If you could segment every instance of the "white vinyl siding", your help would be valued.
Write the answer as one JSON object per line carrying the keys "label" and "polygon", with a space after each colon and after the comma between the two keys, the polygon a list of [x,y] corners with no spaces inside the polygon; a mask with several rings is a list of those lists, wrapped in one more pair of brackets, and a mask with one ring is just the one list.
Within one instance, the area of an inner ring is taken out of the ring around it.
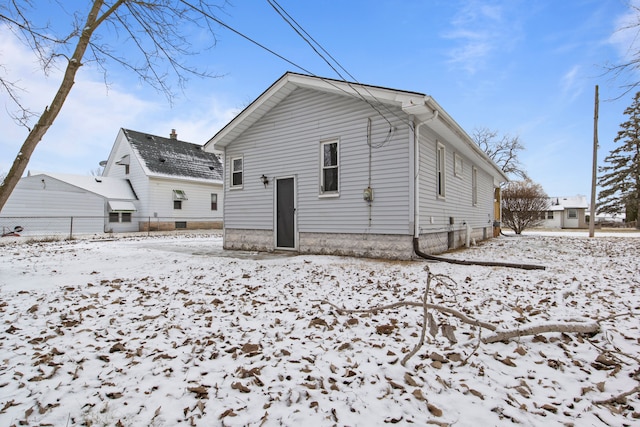
{"label": "white vinyl siding", "polygon": [[[494,192],[493,177],[469,158],[456,148],[448,146],[446,140],[436,133],[427,130],[423,127],[420,134],[420,170],[419,209],[420,215],[419,224],[422,232],[441,230],[449,229],[450,218],[454,218],[454,227],[461,228],[464,221],[474,228],[491,227],[493,220],[493,197]],[[438,196],[435,168],[438,143],[445,146],[445,157],[443,173],[447,176],[453,176],[453,169],[455,164],[453,152],[457,152],[463,163],[474,167],[463,167],[462,175],[458,178],[446,180],[446,199]],[[476,173],[476,191],[477,203],[472,205],[473,195],[472,172],[475,167]]]}
{"label": "white vinyl siding", "polygon": [[[222,196],[222,185],[203,182],[181,181],[173,179],[155,178],[149,179],[149,209],[145,216],[141,216],[140,220],[146,220],[149,218],[161,218],[165,220],[176,217],[197,220],[222,221],[222,214],[221,210],[211,211],[211,198],[212,190],[219,189],[220,193],[218,200],[218,204],[223,203]],[[176,197],[174,190],[180,190],[185,198],[181,200],[174,200]],[[181,202],[181,209],[175,209],[174,205],[175,202]]]}
{"label": "white vinyl siding", "polygon": [[[410,174],[406,173],[409,167],[410,128],[407,124],[399,121],[392,113],[386,113],[396,129],[389,141],[380,148],[371,148],[371,184],[376,196],[369,212],[369,204],[362,199],[363,190],[368,187],[369,163],[369,148],[366,137],[368,117],[372,119],[373,142],[384,141],[389,129],[388,123],[360,99],[304,89],[296,89],[226,148],[226,158],[244,155],[244,188],[243,192],[225,191],[225,228],[273,230],[273,187],[270,183],[265,189],[259,177],[263,174],[270,177],[295,176],[297,187],[297,225],[300,232],[375,233],[406,234],[409,230]],[[320,183],[319,150],[321,141],[339,140],[339,185],[340,197],[318,197]],[[225,174],[226,183],[230,181],[230,173]],[[394,112],[401,117],[400,110]]]}

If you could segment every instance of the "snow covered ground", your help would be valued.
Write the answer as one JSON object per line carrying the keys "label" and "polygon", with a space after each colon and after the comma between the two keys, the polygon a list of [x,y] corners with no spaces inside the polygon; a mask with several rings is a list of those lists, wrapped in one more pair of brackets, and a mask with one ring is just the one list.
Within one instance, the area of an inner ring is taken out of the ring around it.
{"label": "snow covered ground", "polygon": [[[366,426],[390,424],[475,426],[519,425],[640,426],[640,233],[597,234],[592,240],[579,233],[529,233],[522,236],[502,237],[447,257],[545,265],[545,270],[468,266],[421,261],[399,262],[323,256],[225,253],[220,235],[144,237],[33,243],[0,240],[0,425],[61,426],[246,426]],[[598,334],[550,333],[524,336],[506,342],[478,343],[494,333],[460,321],[458,317],[430,308],[426,343],[403,366],[402,361],[419,341],[425,316],[421,301],[431,273],[428,302],[454,309],[473,319],[498,326],[498,332],[535,325],[600,322]],[[415,302],[375,312],[341,313],[326,302],[350,309],[363,309],[400,302]]]}

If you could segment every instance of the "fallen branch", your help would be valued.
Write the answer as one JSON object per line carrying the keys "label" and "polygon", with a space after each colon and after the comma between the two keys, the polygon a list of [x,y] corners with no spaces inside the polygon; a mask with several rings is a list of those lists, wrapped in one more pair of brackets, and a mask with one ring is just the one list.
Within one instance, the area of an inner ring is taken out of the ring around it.
{"label": "fallen branch", "polygon": [[631,390],[612,397],[608,399],[592,402],[597,405],[598,405],[618,403],[624,404],[626,399],[625,398],[630,395],[636,393],[640,393],[640,386],[636,386],[635,388]]}
{"label": "fallen branch", "polygon": [[431,272],[427,270],[428,275],[427,280],[426,288],[423,297],[422,301],[423,313],[423,319],[420,339],[411,352],[407,353],[401,362],[401,366],[405,366],[407,361],[417,353],[424,343],[425,339],[428,320],[428,295],[432,278]]}
{"label": "fallen branch", "polygon": [[555,323],[532,326],[520,329],[510,330],[498,332],[481,340],[485,344],[509,340],[513,338],[518,338],[524,336],[553,332],[562,333],[580,333],[591,334],[599,332],[599,327],[598,323],[579,323],[574,322],[570,323]]}
{"label": "fallen branch", "polygon": [[[414,306],[423,307],[423,302],[403,301],[386,305],[373,307],[368,309],[346,309],[326,300],[315,300],[322,304],[326,304],[331,306],[341,314],[366,313],[375,313],[379,311],[391,309],[403,306]],[[493,331],[497,329],[496,325],[471,318],[456,310],[443,306],[435,304],[427,303],[426,307],[430,309],[434,309],[454,316],[463,322],[474,326],[478,326]]]}

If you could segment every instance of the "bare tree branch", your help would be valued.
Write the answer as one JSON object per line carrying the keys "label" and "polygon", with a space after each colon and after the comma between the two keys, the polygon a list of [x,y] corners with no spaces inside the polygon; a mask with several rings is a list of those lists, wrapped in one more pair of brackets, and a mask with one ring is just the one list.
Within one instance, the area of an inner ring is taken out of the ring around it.
{"label": "bare tree branch", "polygon": [[512,137],[508,135],[499,136],[498,132],[484,128],[476,128],[472,133],[472,138],[476,143],[502,170],[506,174],[518,178],[527,179],[528,176],[518,158],[519,153],[525,149],[520,141],[518,136]]}
{"label": "bare tree branch", "polygon": [[[37,23],[33,13],[36,7],[41,8],[41,4],[36,5],[29,0],[11,0],[5,4],[0,4],[0,24],[4,25],[28,46],[38,60],[45,75],[55,66],[64,63],[65,69],[60,86],[51,103],[38,115],[22,104],[18,96],[19,86],[0,75],[0,90],[7,91],[11,100],[18,109],[18,113],[10,113],[18,124],[28,128],[29,132],[0,188],[0,211],[5,204],[26,168],[36,146],[54,122],[74,84],[76,74],[82,65],[91,64],[103,72],[105,83],[108,88],[108,71],[112,65],[118,65],[134,73],[144,82],[165,95],[170,103],[173,99],[172,82],[176,82],[182,90],[189,77],[218,77],[212,73],[189,64],[187,59],[205,49],[213,48],[217,42],[212,22],[220,22],[212,15],[223,7],[206,0],[94,0],[88,4],[81,3],[77,12],[73,13],[73,19],[62,36],[56,35],[56,29]],[[194,43],[191,31],[205,29],[210,36],[208,41]],[[57,7],[66,8],[70,3],[56,2]],[[37,122],[32,126],[31,121],[37,117]],[[0,63],[0,73],[5,68]],[[218,0],[225,6],[225,0]]]}

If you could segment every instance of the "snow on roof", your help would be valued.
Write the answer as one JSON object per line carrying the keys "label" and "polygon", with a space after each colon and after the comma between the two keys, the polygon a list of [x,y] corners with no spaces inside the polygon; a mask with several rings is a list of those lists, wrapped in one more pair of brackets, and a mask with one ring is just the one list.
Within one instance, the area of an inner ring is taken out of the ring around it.
{"label": "snow on roof", "polygon": [[101,176],[89,176],[59,173],[39,172],[30,171],[27,175],[32,177],[40,175],[49,177],[76,187],[80,188],[108,199],[131,200],[137,200],[136,195],[127,179]]}
{"label": "snow on roof", "polygon": [[149,173],[153,175],[200,179],[201,180],[223,181],[223,167],[217,155],[203,150],[202,146],[172,138],[167,138],[127,129],[123,129],[125,136],[140,159],[146,167]]}
{"label": "snow on roof", "polygon": [[589,205],[586,199],[586,196],[580,195],[565,197],[549,197],[550,208],[547,210],[554,211],[558,211],[570,208],[589,208]]}

